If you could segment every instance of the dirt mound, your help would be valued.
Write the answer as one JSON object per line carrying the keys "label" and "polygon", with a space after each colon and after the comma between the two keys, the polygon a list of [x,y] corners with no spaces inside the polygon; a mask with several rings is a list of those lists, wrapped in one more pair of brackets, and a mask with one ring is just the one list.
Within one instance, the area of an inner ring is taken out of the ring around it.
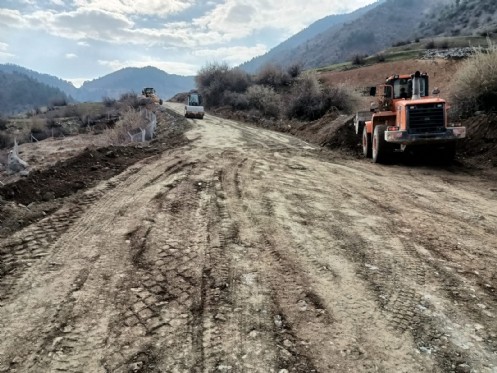
{"label": "dirt mound", "polygon": [[0,187],[0,234],[14,231],[42,218],[56,209],[61,199],[92,187],[102,180],[106,180],[120,173],[133,164],[141,160],[163,152],[164,150],[183,145],[189,142],[184,135],[187,125],[183,118],[172,119],[163,113],[158,113],[159,126],[158,131],[158,137],[149,144],[143,144],[123,146],[89,147],[77,155],[68,159],[60,161],[48,168],[35,170],[26,177],[15,182]]}
{"label": "dirt mound", "polygon": [[490,114],[483,114],[464,120],[462,124],[467,127],[467,138],[459,144],[459,151],[463,157],[469,160],[473,163],[483,166],[497,167],[497,113]]}
{"label": "dirt mound", "polygon": [[212,114],[225,118],[253,124],[260,127],[294,135],[310,143],[328,147],[334,149],[338,149],[354,155],[358,154],[360,145],[359,140],[353,130],[353,115],[344,115],[337,112],[330,112],[321,118],[311,122],[303,122],[295,120],[288,121],[267,119],[250,113],[239,111],[234,112],[229,108],[224,107],[214,110]]}

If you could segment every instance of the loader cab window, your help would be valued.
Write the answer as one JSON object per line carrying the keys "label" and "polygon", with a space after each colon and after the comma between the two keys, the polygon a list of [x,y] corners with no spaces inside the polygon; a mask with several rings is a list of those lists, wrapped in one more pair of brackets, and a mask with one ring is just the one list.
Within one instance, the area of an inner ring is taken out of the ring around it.
{"label": "loader cab window", "polygon": [[201,104],[201,99],[200,95],[196,94],[190,94],[189,97],[189,103],[187,103],[191,106],[200,106]]}
{"label": "loader cab window", "polygon": [[411,92],[409,89],[409,83],[410,79],[402,78],[391,80],[390,83],[393,87],[394,94],[394,98],[398,99],[399,98],[408,98],[411,96]]}

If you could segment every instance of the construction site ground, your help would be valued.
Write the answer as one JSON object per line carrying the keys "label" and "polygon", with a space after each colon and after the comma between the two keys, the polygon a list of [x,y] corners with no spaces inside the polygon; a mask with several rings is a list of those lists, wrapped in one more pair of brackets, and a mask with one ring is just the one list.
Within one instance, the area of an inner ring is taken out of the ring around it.
{"label": "construction site ground", "polygon": [[[86,149],[77,156],[33,171],[29,177],[1,186],[0,277],[0,372],[497,372],[497,181],[491,165],[480,168],[458,162],[449,166],[423,162],[396,161],[382,166],[356,156],[305,142],[295,137],[208,115],[202,120],[187,120],[166,112],[159,116],[159,137],[149,145]],[[170,109],[182,114],[183,105],[166,103]]]}

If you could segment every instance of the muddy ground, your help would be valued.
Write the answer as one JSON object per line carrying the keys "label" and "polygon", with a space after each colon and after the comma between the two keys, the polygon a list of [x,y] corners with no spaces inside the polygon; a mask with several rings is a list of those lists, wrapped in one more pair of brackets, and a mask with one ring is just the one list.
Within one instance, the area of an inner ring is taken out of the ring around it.
{"label": "muddy ground", "polygon": [[[35,182],[0,188],[4,205],[23,203],[27,209],[45,203],[53,203],[45,216],[5,231],[0,243],[0,372],[497,372],[497,181],[478,169],[460,164],[445,167],[421,163],[410,167],[401,162],[381,166],[279,133],[207,115],[204,120],[188,120],[192,128],[182,136],[183,122],[177,117],[174,145],[162,146],[164,139],[141,149],[95,149],[87,152],[97,159],[75,172],[71,159],[45,174],[30,175]],[[70,175],[78,175],[44,201],[41,184],[58,185]],[[182,105],[166,104],[181,113]],[[34,198],[25,200],[25,189]],[[163,121],[163,131],[172,122]]]}

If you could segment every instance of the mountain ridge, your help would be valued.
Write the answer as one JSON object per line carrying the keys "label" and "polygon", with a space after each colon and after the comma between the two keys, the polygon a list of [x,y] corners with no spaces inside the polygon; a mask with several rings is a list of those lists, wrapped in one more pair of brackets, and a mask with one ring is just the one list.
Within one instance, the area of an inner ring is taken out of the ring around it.
{"label": "mountain ridge", "polygon": [[24,75],[36,81],[58,89],[65,93],[68,97],[78,101],[101,101],[103,97],[118,98],[121,94],[132,91],[139,94],[143,88],[149,86],[154,87],[156,91],[163,99],[167,99],[180,92],[188,91],[194,87],[194,77],[171,74],[152,66],[142,67],[127,67],[95,79],[84,82],[82,86],[77,89],[72,83],[52,75],[37,72],[21,66],[13,64],[0,64],[0,72],[8,74],[11,73],[16,73]]}
{"label": "mountain ridge", "polygon": [[[376,2],[363,7],[349,13],[328,15],[316,21],[296,34],[281,43],[263,55],[255,57],[249,61],[245,62],[238,67],[250,73],[254,73],[267,63],[281,64],[291,56],[291,51],[316,36],[332,28],[339,27],[345,23],[352,21],[379,5],[387,0],[377,0]],[[300,61],[293,61],[297,63]]]}

